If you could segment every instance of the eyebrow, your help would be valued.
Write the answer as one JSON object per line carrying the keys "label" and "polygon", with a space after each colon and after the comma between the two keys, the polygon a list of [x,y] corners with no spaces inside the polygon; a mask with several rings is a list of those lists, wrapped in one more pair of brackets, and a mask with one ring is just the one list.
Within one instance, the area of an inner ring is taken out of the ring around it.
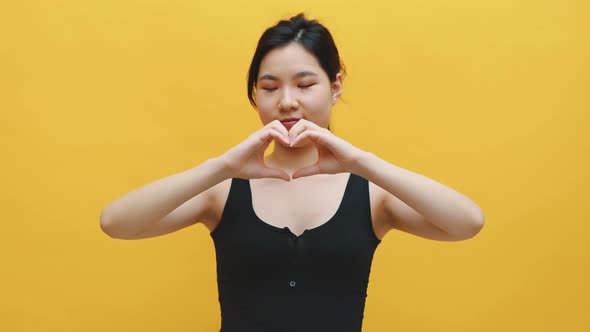
{"label": "eyebrow", "polygon": [[[293,79],[296,79],[308,76],[319,76],[315,73],[307,71],[303,71],[298,73],[293,76]],[[270,80],[277,81],[279,80],[278,77],[274,76],[270,74],[265,74],[258,79],[259,81],[264,80]]]}

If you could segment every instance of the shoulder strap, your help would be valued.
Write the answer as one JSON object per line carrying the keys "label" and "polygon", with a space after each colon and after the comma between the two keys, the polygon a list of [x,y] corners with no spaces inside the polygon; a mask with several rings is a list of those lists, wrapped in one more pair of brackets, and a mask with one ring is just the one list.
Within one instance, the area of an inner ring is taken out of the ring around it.
{"label": "shoulder strap", "polygon": [[248,210],[248,204],[250,203],[247,198],[250,194],[247,180],[238,178],[232,178],[230,189],[223,210],[221,218],[217,227],[211,234],[212,236],[221,232],[231,224],[245,215]]}

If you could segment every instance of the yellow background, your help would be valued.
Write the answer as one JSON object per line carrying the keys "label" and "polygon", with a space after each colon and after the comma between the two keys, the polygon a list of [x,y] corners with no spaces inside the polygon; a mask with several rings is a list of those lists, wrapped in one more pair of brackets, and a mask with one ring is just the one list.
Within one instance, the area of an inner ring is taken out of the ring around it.
{"label": "yellow background", "polygon": [[58,0],[54,1],[4,1],[0,6],[0,177],[2,213],[0,331],[218,331],[220,325],[213,244],[205,227],[198,225],[165,236],[138,241],[113,240],[100,231],[99,214],[106,204],[143,184],[188,169],[221,154],[261,126],[246,97],[246,72],[259,36],[265,28],[302,10],[331,29],[349,73],[344,82],[344,100],[335,107],[332,127],[340,137],[399,166],[424,174],[469,196],[485,210],[486,226],[476,238],[462,242],[436,242],[396,232],[387,235],[374,257],[363,331],[590,331],[590,289],[589,202],[590,136],[587,131],[590,107],[590,6],[588,1],[470,1],[185,1]]}

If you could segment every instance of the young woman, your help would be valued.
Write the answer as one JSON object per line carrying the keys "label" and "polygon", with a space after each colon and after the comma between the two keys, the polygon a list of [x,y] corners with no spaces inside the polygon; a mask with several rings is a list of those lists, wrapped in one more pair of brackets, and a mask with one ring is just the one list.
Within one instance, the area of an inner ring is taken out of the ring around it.
{"label": "young woman", "polygon": [[[259,41],[249,72],[248,91],[250,101],[257,111],[264,126],[224,154],[183,172],[150,183],[123,196],[106,207],[101,214],[101,227],[111,238],[138,239],[163,235],[200,222],[210,229],[216,252],[218,287],[222,318],[222,331],[319,331],[360,332],[371,265],[375,249],[388,231],[395,229],[426,238],[443,241],[456,241],[471,238],[481,230],[484,220],[481,209],[467,197],[431,179],[388,163],[372,153],[362,150],[334,135],[329,128],[331,109],[342,93],[342,67],[337,49],[330,33],[324,26],[299,14],[266,30]],[[264,158],[264,151],[274,141],[273,153]]]}

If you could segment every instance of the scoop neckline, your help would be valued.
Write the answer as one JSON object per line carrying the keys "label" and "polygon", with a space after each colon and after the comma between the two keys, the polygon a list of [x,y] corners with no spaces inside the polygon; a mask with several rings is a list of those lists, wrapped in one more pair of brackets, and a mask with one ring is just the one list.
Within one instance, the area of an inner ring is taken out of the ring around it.
{"label": "scoop neckline", "polygon": [[254,208],[253,201],[253,197],[250,179],[247,179],[247,191],[249,195],[249,202],[250,212],[254,218],[256,223],[261,224],[271,230],[289,234],[293,237],[300,238],[306,234],[313,232],[315,232],[327,227],[329,224],[333,223],[337,216],[342,213],[344,202],[348,195],[350,190],[353,174],[349,173],[344,190],[342,197],[335,213],[326,221],[313,228],[304,229],[302,233],[298,235],[294,234],[288,226],[283,227],[279,227],[268,223],[258,216]]}

